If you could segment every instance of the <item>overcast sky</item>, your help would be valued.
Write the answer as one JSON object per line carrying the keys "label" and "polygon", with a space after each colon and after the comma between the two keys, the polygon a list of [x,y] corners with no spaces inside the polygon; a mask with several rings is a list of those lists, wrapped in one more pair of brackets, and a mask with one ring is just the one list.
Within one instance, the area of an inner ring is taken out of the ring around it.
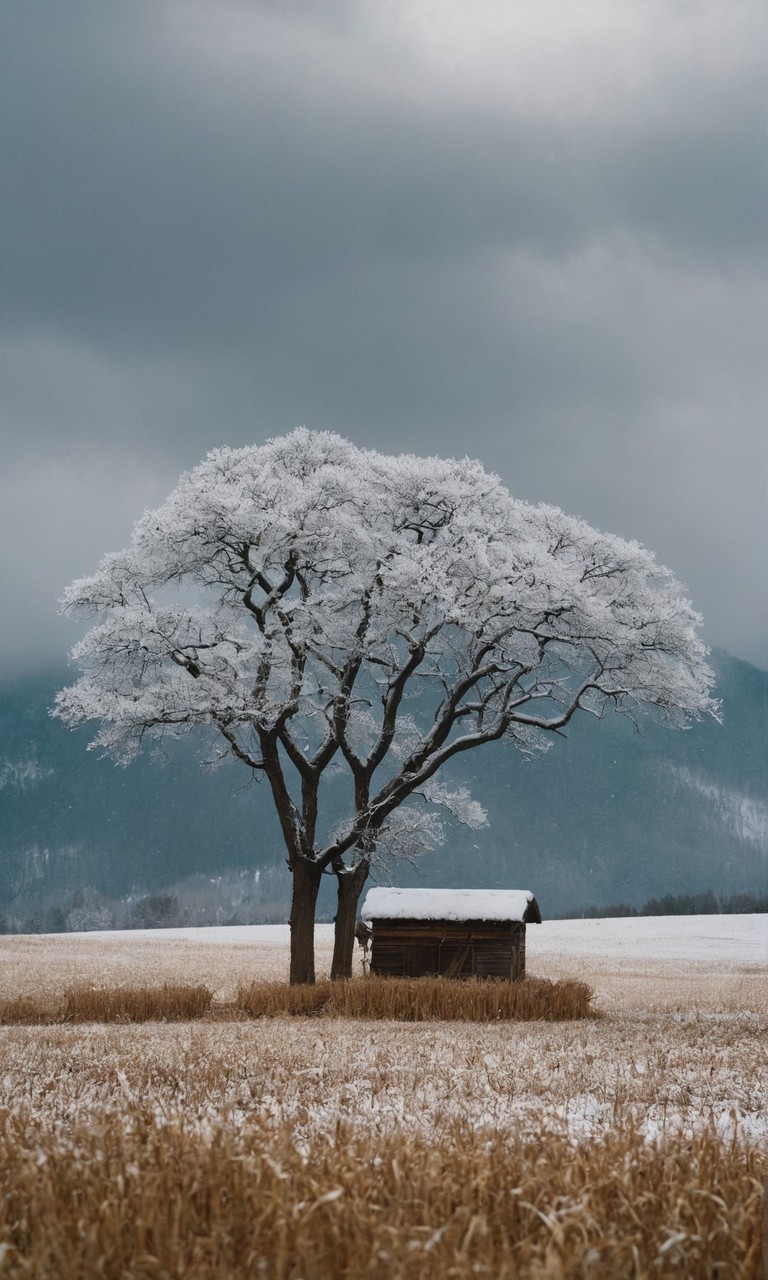
{"label": "overcast sky", "polygon": [[300,425],[333,430],[383,450],[477,455],[522,499],[552,502],[598,526],[647,543],[680,577],[705,618],[707,641],[767,667],[766,464],[765,95],[765,0],[174,0],[24,0],[8,7],[0,47],[1,222],[0,373],[3,676],[64,659],[78,628],[54,614],[63,586],[128,541],[133,522],[215,445],[255,443]]}

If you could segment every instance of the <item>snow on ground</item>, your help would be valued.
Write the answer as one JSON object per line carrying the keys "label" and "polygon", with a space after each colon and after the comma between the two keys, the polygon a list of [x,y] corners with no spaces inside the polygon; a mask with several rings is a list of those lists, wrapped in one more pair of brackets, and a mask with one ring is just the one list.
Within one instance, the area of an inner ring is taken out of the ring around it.
{"label": "snow on ground", "polygon": [[[527,972],[545,978],[577,977],[595,990],[597,1007],[604,1012],[641,1010],[731,1014],[746,1010],[768,1015],[768,915],[709,916],[553,921],[527,926]],[[59,994],[63,988],[83,983],[96,986],[167,981],[206,984],[219,1002],[233,999],[238,986],[257,980],[287,980],[290,932],[287,925],[266,925],[94,932],[74,934],[0,936],[0,998],[28,994]],[[329,974],[333,945],[333,924],[320,924],[316,930],[316,964],[318,977]],[[355,972],[361,973],[361,951],[356,947]]]}
{"label": "snow on ground", "polygon": [[[725,1134],[768,1145],[768,915],[554,921],[527,928],[529,972],[545,976],[575,975],[591,983],[605,1018],[586,1022],[507,1024],[350,1022],[345,1020],[287,1018],[166,1025],[7,1027],[0,1029],[0,1108],[25,1109],[64,1134],[74,1117],[121,1105],[121,1099],[151,1101],[160,1121],[174,1119],[209,1128],[247,1125],[251,1113],[294,1124],[297,1138],[320,1130],[332,1134],[341,1119],[380,1133],[399,1126],[427,1133],[454,1122],[534,1134],[558,1127],[579,1138],[633,1122],[650,1136],[714,1123]],[[288,926],[262,926],[0,937],[0,993],[59,991],[74,982],[205,982],[220,999],[231,999],[238,983],[264,978],[287,979]],[[328,972],[333,926],[320,925],[315,939],[319,970]]]}
{"label": "snow on ground", "polygon": [[[768,914],[744,915],[672,916],[547,921],[527,927],[526,944],[529,963],[548,956],[605,957],[637,961],[676,960],[706,964],[768,965]],[[237,946],[287,946],[289,941],[288,924],[251,926],[226,926],[101,932],[97,934],[70,934],[68,938],[137,941],[144,939],[155,944],[165,941]],[[331,943],[334,925],[322,924],[316,927],[316,940],[319,945]]]}
{"label": "snow on ground", "polygon": [[153,1108],[158,1123],[176,1122],[214,1134],[221,1126],[242,1130],[252,1117],[293,1126],[297,1142],[321,1132],[333,1135],[341,1122],[379,1135],[399,1128],[429,1135],[456,1124],[539,1136],[546,1130],[565,1131],[576,1140],[633,1123],[649,1136],[713,1124],[726,1136],[768,1144],[768,1077],[766,1073],[765,1020],[744,1014],[714,1020],[631,1014],[585,1023],[364,1023],[342,1019],[284,1018],[218,1023],[0,1028],[0,1106],[13,1113],[26,1112],[65,1136],[73,1119],[128,1105]]}
{"label": "snow on ground", "polygon": [[530,959],[540,955],[607,956],[638,961],[649,960],[679,960],[708,964],[768,964],[768,914],[744,915],[672,916],[573,920],[544,922],[541,926],[529,926],[526,935],[527,952]]}

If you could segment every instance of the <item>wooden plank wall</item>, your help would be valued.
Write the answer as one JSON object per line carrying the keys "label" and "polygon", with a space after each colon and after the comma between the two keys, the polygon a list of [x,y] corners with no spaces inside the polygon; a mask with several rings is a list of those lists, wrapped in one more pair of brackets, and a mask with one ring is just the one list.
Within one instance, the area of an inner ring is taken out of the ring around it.
{"label": "wooden plank wall", "polygon": [[373,924],[371,972],[384,975],[420,977],[439,974],[457,978],[475,976],[516,980],[525,975],[525,925],[517,922],[468,922],[375,920]]}

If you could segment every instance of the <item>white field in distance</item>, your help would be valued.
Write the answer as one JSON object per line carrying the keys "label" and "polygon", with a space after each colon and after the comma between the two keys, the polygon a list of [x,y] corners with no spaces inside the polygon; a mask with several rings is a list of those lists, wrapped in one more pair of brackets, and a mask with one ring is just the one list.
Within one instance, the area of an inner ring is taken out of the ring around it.
{"label": "white field in distance", "polygon": [[[597,1007],[606,1012],[621,1008],[768,1012],[768,915],[673,916],[549,921],[526,927],[527,973],[552,978],[571,976],[589,982],[595,990]],[[289,926],[281,925],[203,927],[0,937],[0,996],[52,991],[78,982],[106,985],[124,982],[188,981],[208,984],[217,1000],[230,1000],[240,983],[262,979],[277,980],[288,977]],[[316,926],[316,952],[319,977],[329,973],[333,941],[333,925]],[[356,947],[356,969],[362,973],[360,948]]]}

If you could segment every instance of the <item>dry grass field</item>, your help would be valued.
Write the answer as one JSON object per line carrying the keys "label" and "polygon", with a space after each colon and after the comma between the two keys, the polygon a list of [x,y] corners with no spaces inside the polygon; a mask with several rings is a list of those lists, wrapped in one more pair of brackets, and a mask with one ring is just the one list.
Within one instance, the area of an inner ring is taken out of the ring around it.
{"label": "dry grass field", "polygon": [[[0,1027],[0,1277],[278,1277],[282,1280],[474,1277],[761,1277],[764,1265],[760,1217],[768,1149],[768,972],[759,956],[707,955],[707,947],[688,947],[689,958],[649,959],[630,949],[616,955],[573,940],[529,951],[529,969],[540,977],[590,983],[601,1018],[558,1021],[385,1021],[343,1017],[251,1017],[221,1007],[243,987],[284,976],[286,955],[278,930],[264,930],[249,943],[235,930],[231,942],[159,934],[0,939],[0,999],[59,1000],[68,988],[98,988],[103,996],[127,985],[207,987],[215,998],[210,1014],[196,1006],[185,1021]],[[320,965],[327,961],[328,930],[319,930]]]}

